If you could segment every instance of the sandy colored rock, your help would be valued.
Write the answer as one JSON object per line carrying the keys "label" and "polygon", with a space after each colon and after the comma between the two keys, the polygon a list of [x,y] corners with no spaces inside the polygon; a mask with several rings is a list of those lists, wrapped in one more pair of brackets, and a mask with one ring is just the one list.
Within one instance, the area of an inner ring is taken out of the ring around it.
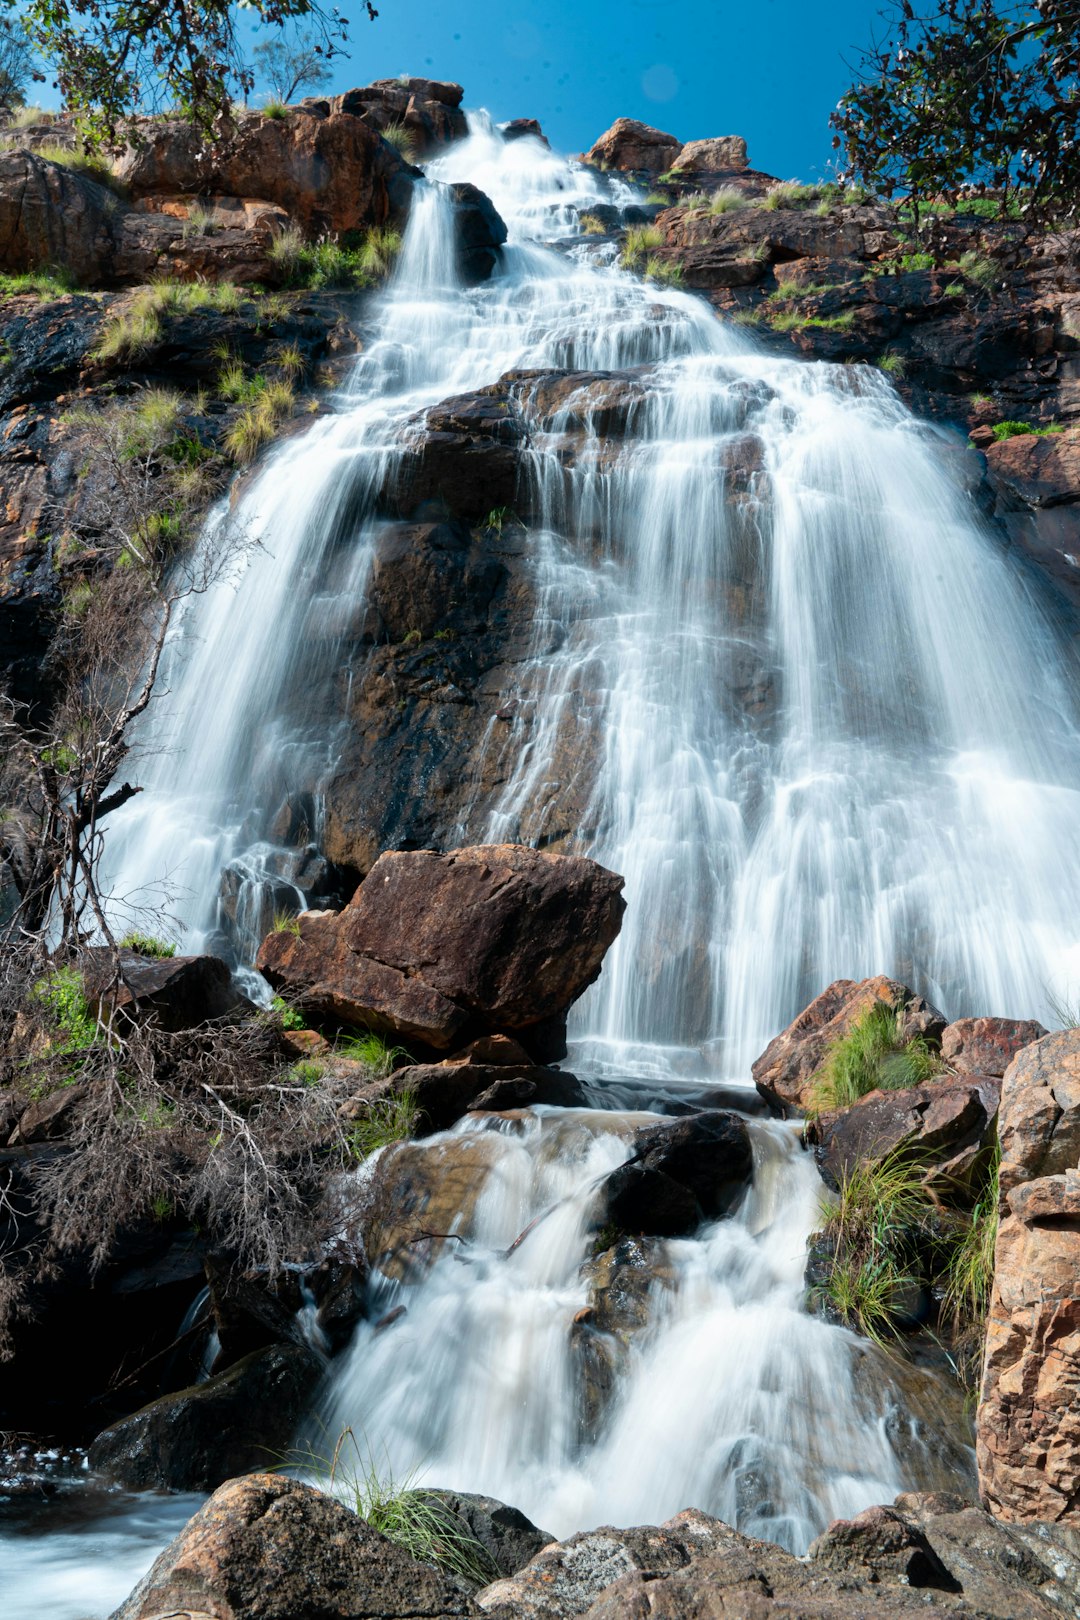
{"label": "sandy colored rock", "polygon": [[676,172],[743,171],[748,167],[747,147],[745,139],[739,136],[724,136],[686,142],[672,166]]}
{"label": "sandy colored rock", "polygon": [[945,1027],[946,1020],[931,1004],[897,981],[882,975],[862,981],[837,980],[821,993],[784,1031],[777,1035],[751,1067],[757,1090],[767,1099],[783,1107],[806,1107],[816,1075],[832,1044],[848,1032],[853,1024],[876,1004],[905,1005],[903,1031],[906,1040],[918,1035],[935,1042]]}
{"label": "sandy colored rock", "polygon": [[1011,1063],[1003,1079],[999,1133],[1002,1148],[1001,1183],[1004,1201],[997,1240],[980,1404],[977,1415],[977,1455],[981,1494],[993,1513],[1004,1520],[1044,1520],[1080,1524],[1080,1169],[1080,1030],[1067,1030],[1025,1047]]}
{"label": "sandy colored rock", "polygon": [[263,1473],[226,1482],[182,1530],[115,1614],[112,1620],[162,1620],[166,1617],[211,1616],[215,1620],[443,1620],[476,1612],[463,1585],[430,1565],[417,1563],[335,1499],[281,1475]]}
{"label": "sandy colored rock", "polygon": [[680,152],[682,144],[676,137],[637,120],[620,117],[596,141],[585,155],[586,162],[605,168],[658,174],[672,167]]}

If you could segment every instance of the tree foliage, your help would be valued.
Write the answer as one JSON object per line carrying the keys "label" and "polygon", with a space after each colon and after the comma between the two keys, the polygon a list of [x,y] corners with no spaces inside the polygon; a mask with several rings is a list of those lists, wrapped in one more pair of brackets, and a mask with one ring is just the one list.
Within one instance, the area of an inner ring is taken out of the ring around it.
{"label": "tree foliage", "polygon": [[27,87],[34,77],[35,51],[25,27],[17,16],[0,16],[0,107],[11,109],[25,104]]}
{"label": "tree foliage", "polygon": [[[334,7],[326,8],[317,0],[245,0],[239,10],[228,0],[20,0],[0,0],[9,15],[17,10],[55,73],[55,83],[88,142],[116,142],[123,120],[135,112],[169,106],[208,131],[230,110],[234,93],[247,94],[254,85],[254,71],[245,60],[238,32],[238,18],[279,33],[300,19],[308,25],[317,52],[325,62],[344,52],[348,22]],[[372,20],[378,14],[371,0],[362,0],[362,8]]]}
{"label": "tree foliage", "polygon": [[319,89],[331,80],[331,72],[323,43],[313,31],[306,30],[290,38],[284,35],[262,41],[254,47],[253,55],[257,69],[266,80],[275,96],[283,103],[289,103],[301,88]]}
{"label": "tree foliage", "polygon": [[831,120],[835,145],[844,147],[847,172],[888,196],[904,191],[915,205],[932,196],[954,201],[966,187],[994,193],[1003,216],[1017,211],[1033,220],[1073,218],[1080,208],[1080,0],[934,0],[917,8],[908,0],[891,0],[885,38],[862,53],[858,82],[845,94]]}

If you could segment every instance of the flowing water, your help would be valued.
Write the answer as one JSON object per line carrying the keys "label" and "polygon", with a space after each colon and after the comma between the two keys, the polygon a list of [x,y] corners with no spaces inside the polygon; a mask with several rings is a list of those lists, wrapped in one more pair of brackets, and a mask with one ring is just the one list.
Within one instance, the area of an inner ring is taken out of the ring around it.
{"label": "flowing water", "polygon": [[[691,1502],[797,1548],[829,1519],[934,1476],[935,1423],[854,1338],[802,1311],[803,1247],[817,1215],[815,1173],[785,1128],[754,1121],[755,1185],[736,1215],[655,1254],[647,1322],[622,1351],[604,1410],[583,1430],[573,1319],[586,1301],[590,1198],[597,1176],[626,1155],[627,1112],[723,1078],[745,1085],[751,1058],[831,978],[892,971],[947,1010],[1037,1015],[1080,978],[1080,871],[1063,859],[1080,818],[1077,700],[1060,629],[1039,588],[977,516],[956,439],[914,421],[878,371],[776,359],[694,297],[629,276],[577,223],[582,207],[634,199],[526,140],[508,145],[481,119],[468,139],[429,167],[398,265],[336,412],[274,451],[230,518],[254,541],[231,582],[187,603],[167,649],[161,698],[142,736],[144,792],[114,818],[106,859],[117,920],[167,898],[191,948],[207,942],[247,964],[275,909],[320,895],[323,796],[347,722],[312,725],[357,657],[351,642],[378,527],[372,499],[417,410],[520,368],[622,373],[622,427],[606,435],[591,384],[531,437],[527,467],[536,623],[513,722],[488,734],[506,786],[467,808],[458,840],[562,838],[626,875],[627,920],[597,984],[575,1009],[571,1059],[609,1110],[468,1123],[427,1149],[441,1156],[479,1133],[489,1167],[462,1253],[441,1256],[391,1329],[362,1326],[327,1399],[329,1421],[356,1425],[399,1471],[422,1467],[431,1482],[503,1495],[556,1533],[605,1520],[655,1520]],[[456,285],[447,182],[469,179],[489,193],[511,230],[499,271],[480,289]],[[566,758],[576,761],[577,811],[568,812]],[[505,1254],[518,1232],[550,1210],[524,1243]],[[373,1305],[398,1297],[384,1279]]]}

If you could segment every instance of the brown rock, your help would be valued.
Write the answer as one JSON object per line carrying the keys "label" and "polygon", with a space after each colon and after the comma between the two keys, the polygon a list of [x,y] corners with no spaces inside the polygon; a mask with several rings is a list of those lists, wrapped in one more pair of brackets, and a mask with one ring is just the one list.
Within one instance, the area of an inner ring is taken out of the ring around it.
{"label": "brown rock", "polygon": [[383,1152],[374,1168],[364,1224],[364,1246],[371,1266],[396,1281],[412,1282],[420,1279],[448,1242],[455,1245],[471,1240],[477,1204],[495,1162],[496,1146],[486,1134],[464,1134],[434,1145],[396,1144]]}
{"label": "brown rock", "polygon": [[109,1010],[131,1019],[152,1020],[168,1031],[178,1031],[250,1008],[251,1004],[234,988],[230,971],[221,959],[207,955],[196,956],[146,957],[127,949],[119,951],[120,979],[117,983],[112,953],[94,948],[89,953],[84,972],[85,992],[93,1012]]}
{"label": "brown rock", "polygon": [[273,984],[298,995],[316,1012],[445,1050],[474,1034],[514,1031],[533,1046],[598,975],[605,952],[617,934],[623,910],[622,879],[589,860],[508,845],[471,847],[444,856],[431,851],[389,853],[381,856],[342,913],[306,913],[300,917],[300,933],[271,933],[261,946],[257,963]]}
{"label": "brown rock", "polygon": [[430,1565],[416,1562],[332,1497],[280,1475],[262,1473],[224,1483],[160,1556],[124,1604],[115,1613],[112,1620],[163,1620],[163,1616],[212,1616],[214,1620],[419,1620],[439,1620],[476,1613],[463,1585]]}
{"label": "brown rock", "polygon": [[657,174],[672,167],[681,150],[681,143],[673,136],[633,119],[618,118],[613,125],[598,138],[585,156],[585,161],[600,167]]}
{"label": "brown rock", "polygon": [[64,1134],[72,1123],[81,1102],[87,1094],[88,1087],[83,1084],[65,1086],[30,1104],[20,1112],[17,1124],[11,1133],[8,1145],[13,1146],[53,1139]]}
{"label": "brown rock", "polygon": [[389,507],[407,515],[423,502],[439,501],[450,515],[477,523],[495,508],[512,508],[517,498],[520,460],[527,437],[526,425],[508,384],[498,383],[476,392],[443,401],[406,425],[403,431],[404,454],[395,459],[380,499]]}
{"label": "brown rock", "polygon": [[939,1037],[947,1021],[932,1005],[895,980],[881,976],[862,981],[837,980],[827,988],[782,1033],[775,1037],[751,1068],[757,1089],[766,1099],[785,1107],[805,1108],[816,1075],[831,1045],[851,1028],[852,1024],[878,1002],[892,1006],[905,1003],[904,1035],[907,1040],[919,1034],[932,1042]]}
{"label": "brown rock", "polygon": [[1080,1170],[1080,1031],[1070,1029],[1025,1047],[1011,1063],[1003,1079],[999,1134],[1002,1152],[1001,1183],[1006,1202],[998,1232],[980,1406],[977,1415],[977,1453],[981,1492],[992,1512],[1002,1519],[1080,1522]]}
{"label": "brown rock", "polygon": [[699,173],[705,171],[742,171],[748,168],[747,146],[744,138],[737,136],[725,136],[692,141],[685,144],[671,167],[677,172]]}
{"label": "brown rock", "polygon": [[398,1070],[391,1080],[397,1090],[408,1090],[416,1101],[426,1130],[440,1131],[448,1128],[466,1112],[477,1110],[499,1111],[547,1103],[559,1106],[584,1106],[585,1095],[573,1074],[537,1064],[526,1056],[524,1062],[494,1063],[447,1061],[436,1064],[417,1064]]}
{"label": "brown rock", "polygon": [[891,1584],[956,1592],[961,1589],[931,1546],[922,1530],[893,1508],[874,1506],[849,1521],[836,1521],[810,1545],[808,1556],[816,1566],[838,1573],[861,1572],[872,1581],[885,1581]]}
{"label": "brown rock", "polygon": [[367,121],[339,108],[324,116],[296,107],[283,119],[270,119],[257,112],[242,112],[220,139],[209,143],[196,127],[179,119],[137,120],[134,140],[118,163],[118,174],[134,197],[217,194],[260,200],[280,206],[308,234],[349,231],[384,222],[396,210],[390,194],[406,168],[402,160]]}
{"label": "brown rock", "polygon": [[947,1026],[941,1037],[941,1054],[946,1063],[959,1072],[980,1075],[1002,1076],[1019,1050],[1048,1034],[1038,1021],[988,1017],[958,1019]]}
{"label": "brown rock", "polygon": [[114,221],[119,205],[116,197],[106,187],[64,166],[53,163],[25,150],[0,151],[0,265],[5,271],[20,272],[60,264],[79,282],[90,283],[98,280],[114,253]]}
{"label": "brown rock", "polygon": [[985,451],[989,468],[994,477],[1013,491],[1028,505],[1034,507],[1050,507],[1080,500],[1080,434],[1071,428],[1064,433],[1047,435],[1024,434],[989,444]]}
{"label": "brown rock", "polygon": [[917,1086],[893,1090],[874,1090],[846,1109],[821,1116],[814,1128],[816,1158],[825,1180],[837,1188],[855,1165],[866,1160],[879,1160],[903,1147],[927,1165],[927,1182],[947,1195],[960,1193],[969,1184],[973,1172],[991,1150],[1001,1085],[994,1076],[943,1076]]}

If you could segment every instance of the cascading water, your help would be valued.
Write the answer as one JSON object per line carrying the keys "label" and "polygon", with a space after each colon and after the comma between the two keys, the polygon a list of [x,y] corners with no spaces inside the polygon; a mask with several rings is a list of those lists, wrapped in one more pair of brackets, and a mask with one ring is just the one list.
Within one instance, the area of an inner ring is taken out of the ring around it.
{"label": "cascading water", "polygon": [[[532,659],[520,669],[513,723],[488,731],[503,785],[496,798],[476,795],[457,830],[460,841],[561,838],[626,875],[627,921],[600,980],[575,1011],[571,1060],[607,1104],[696,1095],[719,1075],[745,1083],[750,1059],[807,998],[836,976],[892,971],[947,1009],[1038,1015],[1052,990],[1080,979],[1080,877],[1059,860],[1080,814],[1076,705],[1052,613],[1014,560],[979,523],[946,436],[915,423],[877,372],[770,358],[697,299],[625,274],[577,228],[580,209],[632,201],[529,140],[507,144],[483,122],[431,168],[414,206],[403,253],[336,414],[275,451],[228,518],[254,541],[234,582],[188,602],[168,647],[161,698],[143,731],[145,791],[115,818],[106,855],[114,908],[157,906],[164,889],[192,947],[208,940],[247,963],[275,908],[325,894],[321,799],[346,723],[343,698],[378,525],[373,500],[417,411],[518,369],[599,373],[532,432],[528,452],[535,615]],[[612,1109],[473,1121],[418,1151],[440,1156],[482,1138],[488,1177],[470,1215],[468,1251],[439,1257],[391,1328],[362,1327],[326,1401],[331,1423],[349,1422],[402,1472],[421,1466],[432,1483],[501,1494],[556,1533],[604,1520],[655,1520],[690,1503],[797,1548],[829,1519],[936,1477],[910,1406],[871,1349],[801,1310],[804,1242],[816,1219],[816,1175],[786,1127],[754,1122],[755,1184],[736,1215],[654,1253],[646,1309],[602,1412],[585,1432],[572,1319],[585,1303],[591,1187],[626,1155],[630,1117]],[[511,230],[500,271],[480,289],[456,284],[450,199],[438,183],[468,179],[485,189]],[[589,776],[576,818],[566,809],[566,759]],[[535,1216],[547,1214],[521,1245],[505,1251]],[[396,1296],[379,1281],[373,1308]]]}

